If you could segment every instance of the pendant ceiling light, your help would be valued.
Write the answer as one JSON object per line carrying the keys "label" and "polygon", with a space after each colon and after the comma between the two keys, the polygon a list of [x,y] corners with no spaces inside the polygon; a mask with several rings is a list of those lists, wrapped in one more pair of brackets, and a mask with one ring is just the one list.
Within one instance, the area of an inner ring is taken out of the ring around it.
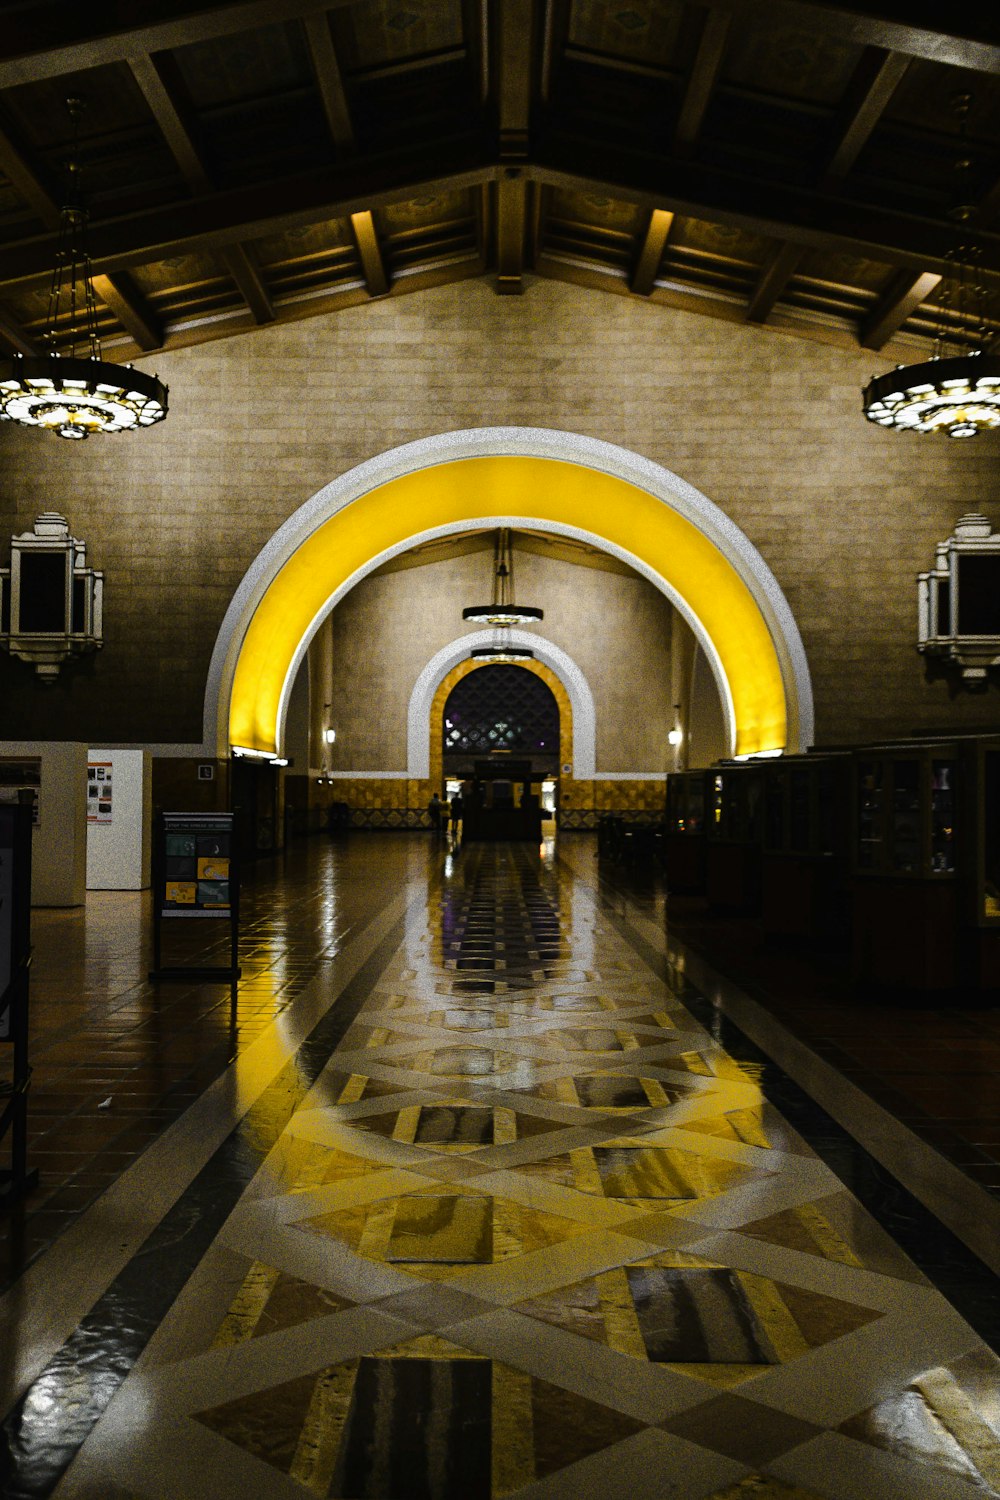
{"label": "pendant ceiling light", "polygon": [[83,440],[93,433],[115,433],[152,425],[167,416],[168,389],[155,376],[102,359],[97,327],[96,301],[87,242],[88,212],[82,200],[77,146],[82,100],[66,101],[73,124],[73,158],[68,165],[64,203],[61,209],[56,258],[51,282],[45,333],[46,353],[0,360],[0,418],[48,430],[70,440]]}
{"label": "pendant ceiling light", "polygon": [[864,415],[874,423],[903,431],[947,433],[952,438],[967,438],[1000,426],[1000,357],[983,351],[988,331],[985,293],[978,268],[979,250],[967,231],[976,211],[970,193],[963,191],[972,165],[966,148],[965,129],[972,95],[961,94],[953,102],[959,121],[961,148],[955,171],[960,185],[959,200],[950,215],[959,227],[958,242],[948,256],[954,274],[941,283],[940,317],[931,360],[902,367],[872,379],[863,395]]}
{"label": "pendant ceiling light", "polygon": [[504,528],[497,532],[495,544],[493,587],[493,601],[487,605],[466,607],[463,611],[463,621],[476,622],[496,628],[508,628],[518,624],[534,624],[543,620],[543,609],[530,606],[519,606],[515,603],[514,592],[513,553],[510,529]]}
{"label": "pendant ceiling light", "polygon": [[504,639],[501,632],[497,631],[493,644],[475,648],[470,652],[470,660],[502,662],[534,659],[534,653],[530,649],[514,645]]}
{"label": "pendant ceiling light", "polygon": [[527,660],[533,659],[534,653],[528,648],[511,644],[509,633],[512,627],[519,624],[535,624],[543,620],[543,610],[537,607],[516,605],[514,594],[513,551],[510,529],[502,528],[497,532],[494,551],[493,586],[493,601],[487,605],[466,607],[463,611],[463,621],[491,626],[493,632],[491,644],[475,647],[470,653],[470,660],[501,662]]}

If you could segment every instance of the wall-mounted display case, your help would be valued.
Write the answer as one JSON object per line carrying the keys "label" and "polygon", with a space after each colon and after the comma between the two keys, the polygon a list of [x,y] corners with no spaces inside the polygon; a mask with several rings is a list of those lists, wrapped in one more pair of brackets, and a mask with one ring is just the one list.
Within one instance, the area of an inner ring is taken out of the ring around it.
{"label": "wall-mounted display case", "polygon": [[850,808],[851,760],[847,751],[782,757],[763,766],[764,788],[762,886],[761,911],[764,930],[769,937],[812,940],[845,938],[849,927]]}
{"label": "wall-mounted display case", "polygon": [[722,763],[712,769],[707,780],[706,859],[705,893],[711,907],[736,913],[755,914],[760,910],[762,868],[764,763]]}
{"label": "wall-mounted display case", "polygon": [[705,887],[705,830],[709,772],[704,770],[669,773],[667,778],[664,835],[664,861],[668,890],[678,894],[702,894]]}
{"label": "wall-mounted display case", "polygon": [[859,984],[901,991],[952,991],[959,981],[959,921],[958,862],[963,822],[967,833],[976,820],[976,809],[967,794],[959,743],[945,740],[863,747],[853,753],[854,820],[852,934],[853,975]]}
{"label": "wall-mounted display case", "polygon": [[854,854],[855,873],[862,877],[888,876],[918,880],[951,878],[956,872],[955,842],[960,749],[956,742],[941,742],[919,745],[864,748],[855,752],[856,784],[856,832]]}
{"label": "wall-mounted display case", "polygon": [[963,926],[960,963],[963,982],[972,989],[1000,993],[1000,736],[967,741],[960,746],[961,778],[969,835],[959,840],[960,920]]}

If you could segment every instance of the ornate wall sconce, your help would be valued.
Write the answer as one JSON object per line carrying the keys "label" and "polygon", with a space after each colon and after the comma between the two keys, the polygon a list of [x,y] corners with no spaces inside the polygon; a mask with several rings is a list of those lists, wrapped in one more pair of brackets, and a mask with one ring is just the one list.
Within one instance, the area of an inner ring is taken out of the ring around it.
{"label": "ornate wall sconce", "polygon": [[0,569],[0,645],[12,655],[33,664],[41,681],[54,683],[65,661],[103,646],[102,616],[103,572],[86,567],[86,543],[70,535],[67,518],[53,511],[38,516],[33,530],[12,537],[10,568]]}
{"label": "ornate wall sconce", "polygon": [[960,685],[973,690],[986,688],[991,670],[1000,667],[1000,533],[993,533],[987,517],[971,512],[957,521],[953,535],[937,545],[934,568],[918,576],[918,651],[958,675]]}

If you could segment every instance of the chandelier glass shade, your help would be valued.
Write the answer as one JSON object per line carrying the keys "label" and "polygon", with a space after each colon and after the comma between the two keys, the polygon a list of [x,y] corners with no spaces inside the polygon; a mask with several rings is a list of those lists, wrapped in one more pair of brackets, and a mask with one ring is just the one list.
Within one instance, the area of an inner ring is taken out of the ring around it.
{"label": "chandelier glass shade", "polygon": [[971,175],[973,162],[967,151],[966,126],[972,100],[971,94],[959,93],[951,100],[959,123],[960,154],[955,164],[956,199],[948,215],[958,227],[956,243],[946,256],[952,274],[941,282],[938,325],[931,358],[873,378],[863,393],[863,410],[869,421],[891,429],[923,433],[944,433],[958,439],[973,437],[982,431],[1000,427],[1000,357],[983,351],[990,331],[983,280],[977,269],[981,251],[968,227],[976,216],[976,195]]}
{"label": "chandelier glass shade", "polygon": [[525,647],[517,646],[503,639],[502,634],[498,632],[496,641],[490,645],[474,648],[470,653],[470,660],[479,661],[503,662],[535,659],[533,651]]}
{"label": "chandelier glass shade", "polygon": [[1000,427],[1000,357],[974,351],[947,358],[935,358],[919,364],[900,367],[871,381],[864,393],[864,411],[868,420],[887,427],[924,433],[943,432],[954,438],[972,437],[982,430]]}
{"label": "chandelier glass shade", "polygon": [[535,607],[510,605],[493,605],[471,606],[463,609],[463,620],[492,627],[512,627],[519,624],[537,624],[544,618],[542,609]]}
{"label": "chandelier glass shade", "polygon": [[[0,359],[0,419],[49,430],[69,440],[83,440],[93,433],[115,433],[153,425],[167,416],[168,388],[155,376],[103,360],[97,324],[96,299],[87,241],[88,213],[80,197],[78,162],[68,164],[66,200],[61,210],[56,257],[50,288],[44,339],[47,352]],[[74,128],[74,154],[82,103],[78,100],[67,101]]]}
{"label": "chandelier glass shade", "polygon": [[39,356],[15,356],[12,360],[0,363],[0,418],[52,431],[65,438],[78,441],[94,433],[113,433],[150,425],[166,417],[168,389],[155,377],[128,367],[102,361],[98,353],[85,359],[53,353]]}

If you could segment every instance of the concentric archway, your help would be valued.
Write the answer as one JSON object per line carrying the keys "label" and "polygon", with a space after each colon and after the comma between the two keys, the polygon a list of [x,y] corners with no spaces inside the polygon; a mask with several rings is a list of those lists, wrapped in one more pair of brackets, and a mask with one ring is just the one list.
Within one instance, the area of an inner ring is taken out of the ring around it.
{"label": "concentric archway", "polygon": [[300,508],[277,532],[255,561],[233,599],[216,643],[206,696],[206,744],[221,749],[231,744],[265,752],[280,748],[287,699],[294,676],[315,630],[341,597],[377,566],[420,542],[461,531],[507,526],[546,531],[588,541],[629,564],[663,591],[690,625],[711,663],[724,708],[730,745],[737,754],[803,748],[812,738],[813,718],[811,685],[802,642],[786,600],[764,560],[741,531],[709,499],[669,471],[612,444],[543,429],[497,427],[445,434],[391,450],[334,480]]}

